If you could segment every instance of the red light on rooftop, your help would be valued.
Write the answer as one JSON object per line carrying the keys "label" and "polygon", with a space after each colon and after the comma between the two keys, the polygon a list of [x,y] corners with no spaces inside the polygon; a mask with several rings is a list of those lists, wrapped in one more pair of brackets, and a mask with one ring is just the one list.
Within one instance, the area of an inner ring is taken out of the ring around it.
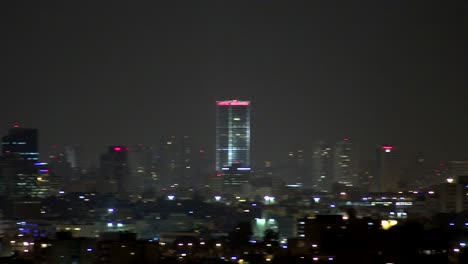
{"label": "red light on rooftop", "polygon": [[129,151],[129,147],[126,147],[125,150],[128,151]]}
{"label": "red light on rooftop", "polygon": [[21,127],[17,124],[14,124],[13,127],[14,128],[18,128]]}
{"label": "red light on rooftop", "polygon": [[205,150],[199,150],[199,153],[205,153]]}
{"label": "red light on rooftop", "polygon": [[393,149],[393,146],[382,146],[381,148],[385,150],[389,150]]}
{"label": "red light on rooftop", "polygon": [[216,176],[217,177],[221,177],[223,175],[221,173],[217,173]]}
{"label": "red light on rooftop", "polygon": [[228,101],[218,101],[216,102],[218,106],[246,106],[250,105],[250,101],[245,101],[232,100]]}
{"label": "red light on rooftop", "polygon": [[114,147],[113,150],[116,151],[122,151],[122,148],[120,147]]}
{"label": "red light on rooftop", "polygon": [[342,140],[346,141],[349,141],[349,138],[345,138]]}

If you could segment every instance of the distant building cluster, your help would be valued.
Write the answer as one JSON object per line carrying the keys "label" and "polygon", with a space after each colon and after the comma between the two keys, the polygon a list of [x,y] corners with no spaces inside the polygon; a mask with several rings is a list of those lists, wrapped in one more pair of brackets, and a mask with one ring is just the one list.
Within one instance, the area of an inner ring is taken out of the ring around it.
{"label": "distant building cluster", "polygon": [[284,154],[284,161],[266,161],[260,166],[253,165],[251,158],[251,101],[223,100],[216,102],[215,152],[197,145],[191,136],[170,136],[163,138],[157,146],[116,144],[103,148],[96,166],[85,165],[82,146],[51,146],[47,160],[40,160],[39,130],[14,126],[1,138],[2,154],[0,161],[0,263],[95,263],[289,263],[406,263],[409,259],[415,263],[468,263],[468,160],[428,163],[420,152],[404,160],[399,146],[387,144],[376,145],[373,157],[362,157],[358,143],[346,137],[333,144],[319,140],[312,146],[296,149]]}

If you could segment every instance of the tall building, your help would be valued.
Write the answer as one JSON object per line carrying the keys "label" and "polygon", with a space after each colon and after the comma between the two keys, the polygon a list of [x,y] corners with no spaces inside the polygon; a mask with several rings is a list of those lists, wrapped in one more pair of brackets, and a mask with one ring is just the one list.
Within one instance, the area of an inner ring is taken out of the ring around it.
{"label": "tall building", "polygon": [[303,149],[298,150],[289,152],[286,166],[288,185],[296,185],[301,187],[305,187],[305,185],[308,185],[307,187],[312,188],[306,182],[309,181],[310,175],[310,167],[308,163],[306,163],[305,154]]}
{"label": "tall building", "polygon": [[129,180],[128,159],[128,152],[129,148],[124,146],[110,146],[107,152],[101,155],[100,164],[100,175],[97,188],[99,192],[104,193],[123,194],[127,193],[132,190],[136,186],[132,186]]}
{"label": "tall building", "polygon": [[[331,191],[332,183],[332,152],[331,148],[327,143],[323,141],[319,141],[313,146],[312,165],[312,188],[322,191]],[[304,187],[309,188],[308,183]]]}
{"label": "tall building", "polygon": [[152,148],[141,144],[131,147],[128,153],[128,160],[130,175],[132,183],[130,183],[136,187],[135,192],[142,193],[154,191],[158,183],[158,178],[155,170],[154,157],[154,152]]}
{"label": "tall building", "polygon": [[398,191],[399,186],[400,182],[400,172],[401,174],[400,162],[398,152],[395,146],[389,145],[383,145],[381,146],[377,146],[376,155],[377,160],[374,186],[373,191],[382,192],[394,192]]}
{"label": "tall building", "polygon": [[33,162],[37,162],[39,157],[38,142],[38,129],[25,128],[21,128],[16,125],[10,129],[8,134],[2,138],[2,154],[16,154],[20,156],[24,160]]}
{"label": "tall building", "polygon": [[192,187],[194,184],[194,177],[195,173],[194,160],[195,153],[193,149],[193,144],[191,136],[183,136],[180,141],[180,146],[179,148],[180,154],[178,158],[178,166],[177,175],[177,180],[180,186],[185,187]]}
{"label": "tall building", "polygon": [[347,138],[343,139],[343,140],[336,143],[334,148],[333,163],[334,181],[347,186],[357,186],[359,181],[358,180],[358,145]]}
{"label": "tall building", "polygon": [[157,161],[157,165],[158,173],[160,177],[160,186],[166,188],[171,185],[176,184],[177,182],[176,172],[178,164],[178,153],[177,140],[175,136],[171,136],[162,140],[158,149]]}
{"label": "tall building", "polygon": [[51,187],[55,187],[54,184],[49,174],[49,170],[46,163],[37,162],[33,163],[18,158],[18,156],[8,154],[0,158],[0,191],[1,195],[13,200],[28,200],[47,197],[50,193]]}
{"label": "tall building", "polygon": [[225,167],[229,167],[235,164],[240,164],[244,167],[250,167],[250,109],[251,101],[226,100],[228,101],[217,101],[216,116],[216,171],[220,171]]}
{"label": "tall building", "polygon": [[468,161],[451,161],[449,165],[450,175],[446,183],[440,184],[439,195],[439,204],[440,206],[439,211],[447,213],[459,213],[468,210]]}

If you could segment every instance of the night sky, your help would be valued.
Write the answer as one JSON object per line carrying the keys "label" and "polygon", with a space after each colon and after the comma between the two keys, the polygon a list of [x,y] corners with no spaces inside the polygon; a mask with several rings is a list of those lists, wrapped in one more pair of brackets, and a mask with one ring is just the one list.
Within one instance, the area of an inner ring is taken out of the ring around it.
{"label": "night sky", "polygon": [[361,143],[363,150],[369,152],[377,144],[397,144],[404,152],[422,151],[434,159],[468,159],[468,1],[459,1],[195,1],[62,1],[3,1],[0,6],[1,34],[1,76],[0,130],[3,134],[13,123],[41,129],[41,149],[53,145],[76,144],[85,146],[96,157],[109,144],[157,144],[163,135],[192,135],[199,145],[214,152],[215,99],[252,99],[252,150],[255,163],[268,159],[279,160],[290,150],[301,148],[309,151],[314,141],[322,139],[335,142],[346,136]]}

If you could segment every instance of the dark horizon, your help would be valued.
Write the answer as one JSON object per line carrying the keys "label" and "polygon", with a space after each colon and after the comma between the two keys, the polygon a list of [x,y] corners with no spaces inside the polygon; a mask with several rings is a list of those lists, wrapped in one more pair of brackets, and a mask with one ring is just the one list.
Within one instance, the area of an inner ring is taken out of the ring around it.
{"label": "dark horizon", "polygon": [[2,96],[0,130],[3,136],[13,124],[40,129],[40,151],[45,152],[51,145],[81,145],[96,158],[109,145],[159,144],[161,137],[190,135],[214,156],[215,122],[215,101],[221,99],[237,99],[252,100],[252,164],[259,164],[264,160],[280,161],[289,151],[299,148],[309,151],[315,141],[326,140],[332,144],[346,137],[361,144],[364,153],[371,154],[376,144],[396,144],[406,153],[421,151],[431,159],[440,160],[468,159],[465,148],[468,144],[467,99],[467,53],[468,39],[465,33],[467,4],[463,1],[421,3],[364,1],[359,4],[303,1],[294,3],[271,2],[267,5],[251,2],[208,2],[151,3],[127,6],[125,2],[31,3],[14,1],[5,3],[1,11],[2,27],[6,41],[2,42]]}

